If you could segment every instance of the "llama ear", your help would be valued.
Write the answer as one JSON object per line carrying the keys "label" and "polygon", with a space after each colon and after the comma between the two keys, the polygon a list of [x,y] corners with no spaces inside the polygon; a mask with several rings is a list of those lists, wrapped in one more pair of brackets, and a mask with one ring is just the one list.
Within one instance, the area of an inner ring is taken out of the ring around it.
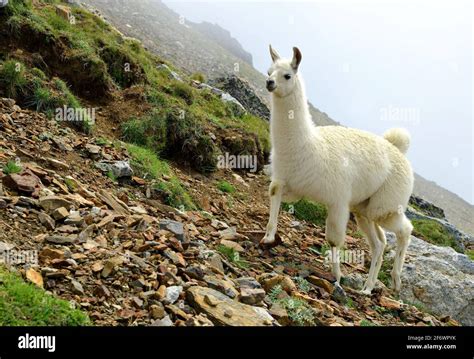
{"label": "llama ear", "polygon": [[271,44],[270,43],[269,48],[271,57],[273,62],[278,61],[276,60],[280,59],[280,57],[278,53],[272,48]]}
{"label": "llama ear", "polygon": [[291,64],[292,68],[296,71],[297,71],[302,59],[302,55],[300,51],[297,47],[293,47],[293,58]]}

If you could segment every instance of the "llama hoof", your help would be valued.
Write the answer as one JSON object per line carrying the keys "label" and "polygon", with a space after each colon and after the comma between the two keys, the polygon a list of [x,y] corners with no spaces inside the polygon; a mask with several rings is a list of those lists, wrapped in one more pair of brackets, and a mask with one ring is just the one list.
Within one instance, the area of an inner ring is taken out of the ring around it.
{"label": "llama hoof", "polygon": [[272,238],[273,237],[264,236],[264,237],[260,242],[261,245],[266,245],[273,244],[275,242],[275,238],[274,237]]}
{"label": "llama hoof", "polygon": [[269,249],[277,246],[282,243],[280,236],[277,233],[272,239],[266,236],[260,241],[259,246],[263,248],[264,249]]}
{"label": "llama hoof", "polygon": [[371,290],[367,289],[362,289],[359,293],[363,295],[365,295],[370,296],[371,294]]}

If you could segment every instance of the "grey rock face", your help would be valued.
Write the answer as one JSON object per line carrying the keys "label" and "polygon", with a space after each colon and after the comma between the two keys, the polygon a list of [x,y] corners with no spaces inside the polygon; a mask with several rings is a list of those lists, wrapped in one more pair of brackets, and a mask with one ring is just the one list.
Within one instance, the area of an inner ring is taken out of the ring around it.
{"label": "grey rock face", "polygon": [[223,77],[210,81],[212,85],[222,90],[227,92],[239,102],[248,111],[254,115],[269,120],[270,118],[270,111],[267,105],[257,96],[255,91],[248,82],[234,75]]}
{"label": "grey rock face", "polygon": [[[465,255],[457,252],[449,247],[439,247],[412,236],[402,273],[402,289],[400,295],[402,300],[413,303],[420,303],[428,310],[439,315],[449,315],[464,325],[474,326],[474,263]],[[387,236],[389,255],[394,255],[395,235],[388,233]]]}

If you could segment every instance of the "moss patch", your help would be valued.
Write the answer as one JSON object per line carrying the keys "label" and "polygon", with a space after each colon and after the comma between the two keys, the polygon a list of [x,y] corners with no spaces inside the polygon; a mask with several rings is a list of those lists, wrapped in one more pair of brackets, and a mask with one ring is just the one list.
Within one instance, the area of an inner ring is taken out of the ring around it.
{"label": "moss patch", "polygon": [[417,237],[421,238],[433,244],[440,246],[451,247],[457,251],[462,252],[461,248],[459,248],[458,244],[454,236],[445,228],[440,224],[436,221],[427,219],[414,219],[411,221],[414,227],[413,234]]}

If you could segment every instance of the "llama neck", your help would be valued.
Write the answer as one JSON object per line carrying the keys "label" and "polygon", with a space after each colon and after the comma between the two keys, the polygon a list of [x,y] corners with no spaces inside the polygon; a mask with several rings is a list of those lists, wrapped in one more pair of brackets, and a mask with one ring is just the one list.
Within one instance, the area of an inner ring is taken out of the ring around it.
{"label": "llama neck", "polygon": [[304,89],[304,85],[301,79],[298,79],[294,89],[292,93],[285,97],[279,97],[272,95],[271,118],[270,125],[273,150],[277,151],[281,150],[285,151],[290,144],[303,144],[305,138],[315,131],[316,127],[312,122]]}

